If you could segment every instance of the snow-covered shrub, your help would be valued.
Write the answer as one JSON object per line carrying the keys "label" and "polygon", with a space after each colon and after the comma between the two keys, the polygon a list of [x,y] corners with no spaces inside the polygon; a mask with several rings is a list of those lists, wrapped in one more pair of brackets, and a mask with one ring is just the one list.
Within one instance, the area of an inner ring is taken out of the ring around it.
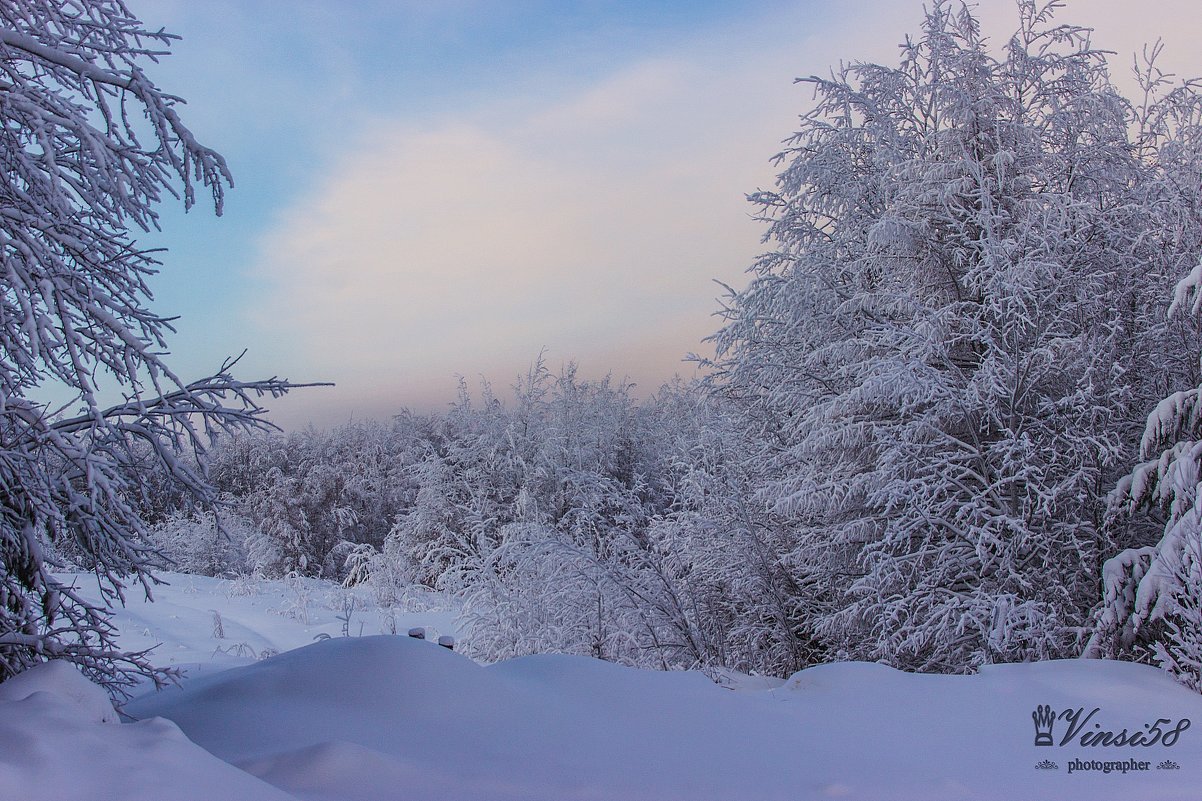
{"label": "snow-covered shrub", "polygon": [[247,520],[230,513],[219,514],[177,513],[150,528],[149,539],[166,560],[173,571],[200,575],[231,578],[247,574],[252,570],[248,557],[247,543],[255,531]]}
{"label": "snow-covered shrub", "polygon": [[283,581],[286,591],[282,599],[281,605],[277,611],[283,616],[295,619],[306,625],[311,623],[311,608],[315,591],[310,579],[294,571],[284,575]]}
{"label": "snow-covered shrub", "polygon": [[409,548],[405,547],[403,538],[389,535],[380,551],[368,544],[356,545],[347,556],[345,563],[346,574],[342,584],[348,587],[366,586],[370,588],[378,605],[385,608],[402,605],[414,588],[430,588],[418,582],[416,566],[412,562]]}

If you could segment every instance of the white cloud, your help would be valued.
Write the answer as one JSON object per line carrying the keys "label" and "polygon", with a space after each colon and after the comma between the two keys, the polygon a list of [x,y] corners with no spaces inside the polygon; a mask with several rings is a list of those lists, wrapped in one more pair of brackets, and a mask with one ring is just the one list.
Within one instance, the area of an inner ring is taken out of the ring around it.
{"label": "white cloud", "polygon": [[[257,320],[278,349],[296,352],[297,373],[339,381],[339,390],[278,406],[283,420],[390,413],[404,406],[435,407],[452,398],[455,374],[482,375],[505,385],[547,345],[552,363],[576,358],[589,376],[612,371],[651,389],[674,372],[690,372],[680,358],[717,327],[714,277],[736,283],[759,249],[760,229],[742,195],[773,180],[768,160],[810,95],[790,82],[794,76],[822,72],[841,58],[894,61],[901,35],[918,27],[917,4],[843,3],[833,18],[811,24],[800,14],[761,20],[616,70],[607,79],[540,102],[530,97],[505,99],[423,127],[384,119],[346,139],[345,150],[308,194],[296,200],[263,238],[258,269],[270,285],[270,301]],[[1139,45],[1144,19],[1119,0],[1080,0],[1061,16],[1097,24],[1100,44],[1130,51]],[[1013,4],[990,1],[982,11],[994,35],[1012,27]],[[1188,16],[1185,1],[1149,4]]]}
{"label": "white cloud", "polygon": [[772,180],[767,160],[790,126],[798,95],[779,54],[730,65],[717,52],[708,59],[664,58],[633,65],[580,92],[513,113],[496,107],[421,130],[386,121],[347,142],[347,151],[309,195],[297,201],[265,237],[259,267],[274,288],[261,320],[269,333],[304,353],[305,373],[338,380],[341,389],[326,401],[355,397],[361,413],[386,413],[404,405],[435,406],[450,399],[456,373],[508,383],[547,345],[552,363],[577,358],[587,373],[627,375],[647,386],[691,369],[680,360],[713,330],[714,276],[735,280],[758,249],[759,226],[750,220],[742,194]]}

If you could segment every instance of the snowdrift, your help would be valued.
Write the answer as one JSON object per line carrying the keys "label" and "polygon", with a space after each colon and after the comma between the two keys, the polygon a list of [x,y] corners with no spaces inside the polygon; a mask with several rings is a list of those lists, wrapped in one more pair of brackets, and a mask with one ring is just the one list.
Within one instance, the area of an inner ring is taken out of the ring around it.
{"label": "snowdrift", "polygon": [[[1196,799],[1202,772],[1202,699],[1148,666],[1083,660],[989,667],[974,676],[913,675],[872,664],[839,664],[806,669],[775,689],[731,691],[698,674],[639,671],[581,657],[535,655],[485,667],[429,642],[382,636],[326,640],[258,663],[191,680],[182,687],[144,696],[125,707],[144,726],[167,726],[155,717],[171,719],[191,740],[222,759],[300,799],[724,799],[870,799],[874,801],[994,799]],[[1054,713],[1050,745],[1036,745],[1035,714],[1042,706]],[[1155,744],[1115,744],[1122,729],[1141,738]],[[1088,742],[1111,730],[1110,745]]]}
{"label": "snowdrift", "polygon": [[[160,645],[157,661],[190,669],[183,686],[138,697],[123,709],[139,722],[119,724],[106,695],[66,664],[48,664],[0,684],[0,799],[51,798],[75,801],[299,799],[313,801],[623,799],[757,801],[841,798],[869,801],[1037,801],[1090,799],[1197,800],[1202,782],[1202,698],[1147,666],[1088,660],[988,667],[972,677],[905,674],[879,665],[852,663],[811,668],[783,681],[724,674],[721,687],[701,674],[639,671],[581,657],[542,655],[483,666],[435,644],[397,636],[342,637],[347,592],[316,582],[237,582],[173,574],[153,605],[136,600],[116,612],[125,648]],[[453,608],[377,609],[364,597],[351,630],[370,634],[420,625],[455,634]],[[1123,729],[1145,741],[1158,734],[1154,745],[1116,745]],[[1035,715],[1052,712],[1050,731],[1036,730]],[[1111,744],[1083,744],[1105,731],[1112,731]]]}
{"label": "snowdrift", "polygon": [[290,795],[220,760],[188,740],[175,724],[161,718],[121,725],[106,692],[83,677],[71,664],[51,661],[0,684],[0,800],[59,799],[66,801],[210,801],[217,799],[244,801],[288,801]]}

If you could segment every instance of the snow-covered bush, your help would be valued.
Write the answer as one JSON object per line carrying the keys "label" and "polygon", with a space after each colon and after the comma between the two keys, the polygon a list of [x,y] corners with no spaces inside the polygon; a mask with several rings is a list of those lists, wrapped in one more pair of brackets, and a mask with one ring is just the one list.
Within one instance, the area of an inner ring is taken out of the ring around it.
{"label": "snow-covered bush", "polygon": [[199,575],[233,578],[253,572],[248,556],[248,541],[254,534],[253,528],[245,519],[227,512],[215,514],[210,512],[206,514],[177,513],[150,528],[149,540],[174,571]]}

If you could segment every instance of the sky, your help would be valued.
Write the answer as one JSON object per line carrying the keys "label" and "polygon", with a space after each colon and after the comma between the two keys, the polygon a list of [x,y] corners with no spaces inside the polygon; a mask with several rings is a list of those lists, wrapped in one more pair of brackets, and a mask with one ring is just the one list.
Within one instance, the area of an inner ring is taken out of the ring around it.
{"label": "sky", "polygon": [[[162,231],[139,236],[140,243],[168,249],[153,287],[155,311],[179,316],[168,362],[184,380],[212,374],[226,357],[245,351],[238,377],[334,382],[336,387],[301,390],[271,403],[273,420],[287,428],[386,417],[404,408],[437,412],[454,399],[460,376],[473,388],[486,379],[500,394],[543,353],[551,369],[576,361],[583,377],[629,379],[645,395],[673,376],[695,374],[688,353],[709,353],[705,338],[719,329],[720,281],[738,287],[764,244],[746,194],[774,182],[773,159],[812,97],[794,78],[826,73],[841,60],[896,64],[898,42],[920,27],[921,0],[641,0],[361,0],[345,3],[299,0],[128,0],[144,23],[182,36],[170,55],[146,70],[161,88],[188,101],[181,115],[199,139],[225,155],[236,180],[220,219],[199,203],[187,214],[170,202],[161,208]],[[1163,65],[1183,76],[1202,75],[1196,0],[1070,0],[1057,19],[1095,28],[1095,43],[1112,51],[1115,80],[1125,85],[1133,53],[1159,37],[1165,41]],[[1003,41],[1017,20],[1012,0],[984,0],[977,5],[986,34]]]}

